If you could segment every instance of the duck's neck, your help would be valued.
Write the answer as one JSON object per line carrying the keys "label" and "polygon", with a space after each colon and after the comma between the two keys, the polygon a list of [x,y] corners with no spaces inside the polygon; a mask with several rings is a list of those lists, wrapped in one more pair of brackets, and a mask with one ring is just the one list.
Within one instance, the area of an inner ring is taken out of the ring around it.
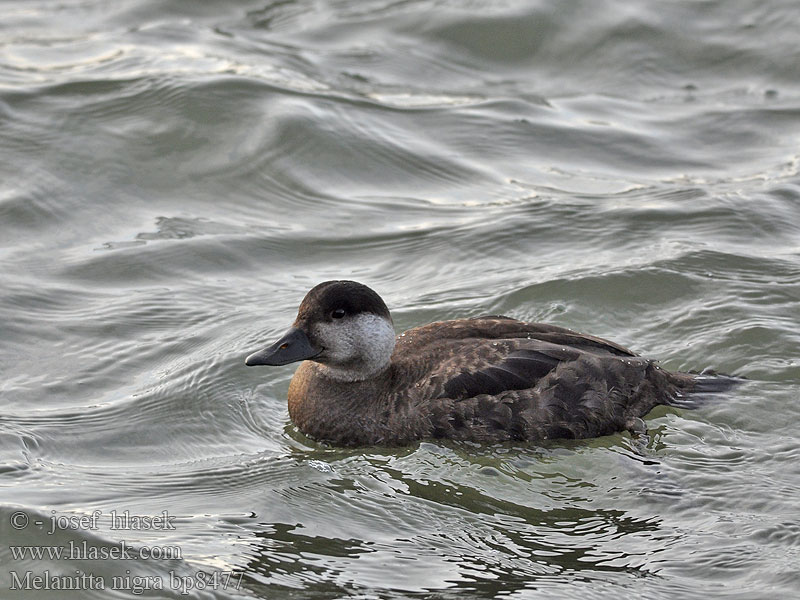
{"label": "duck's neck", "polygon": [[391,380],[391,367],[366,381],[346,381],[330,378],[322,365],[307,360],[299,367],[292,380],[289,388],[288,409],[293,422],[302,432],[317,440],[339,445],[370,445],[384,442],[387,435],[382,415],[386,412],[387,404],[386,388]]}
{"label": "duck's neck", "polygon": [[322,364],[317,364],[321,375],[333,381],[344,383],[355,383],[362,382],[379,377],[389,366],[388,362],[379,364],[371,363],[359,363],[343,366],[330,366]]}

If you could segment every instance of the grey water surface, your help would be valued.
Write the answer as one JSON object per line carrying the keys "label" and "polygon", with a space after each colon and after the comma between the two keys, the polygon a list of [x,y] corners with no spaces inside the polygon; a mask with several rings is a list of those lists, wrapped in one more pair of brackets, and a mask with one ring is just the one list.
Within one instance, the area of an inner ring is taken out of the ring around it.
{"label": "grey water surface", "polygon": [[[787,598],[800,596],[800,440],[800,4],[794,0],[666,1],[268,0],[4,0],[0,27],[0,597],[41,598],[649,598]],[[659,409],[647,417],[647,438],[622,434],[586,441],[494,446],[426,442],[405,448],[327,449],[295,431],[288,418],[285,395],[294,367],[247,369],[243,358],[284,331],[308,288],[333,277],[361,280],[385,297],[399,331],[429,321],[490,313],[552,323],[610,338],[677,370],[717,369],[747,377],[747,383],[693,410]]]}

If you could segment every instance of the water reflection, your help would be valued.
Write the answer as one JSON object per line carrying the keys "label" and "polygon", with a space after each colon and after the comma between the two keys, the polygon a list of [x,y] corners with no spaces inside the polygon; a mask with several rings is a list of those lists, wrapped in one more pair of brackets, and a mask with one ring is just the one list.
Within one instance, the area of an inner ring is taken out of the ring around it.
{"label": "water reflection", "polygon": [[[550,586],[559,581],[605,581],[657,575],[658,551],[674,543],[674,535],[666,534],[661,518],[636,516],[619,509],[592,507],[594,494],[601,494],[600,484],[540,466],[558,464],[573,451],[562,448],[527,451],[506,447],[470,456],[475,447],[425,445],[393,455],[334,450],[324,451],[323,481],[297,489],[284,489],[280,495],[289,504],[298,506],[295,523],[266,523],[256,532],[249,572],[258,573],[251,583],[279,590],[305,589],[321,593],[333,586],[342,594],[379,591],[421,596],[432,591],[448,597],[469,592],[485,596]],[[299,502],[317,505],[318,514],[311,514]],[[335,536],[324,522],[338,522]],[[319,451],[302,459],[320,462]],[[571,498],[567,503],[551,501],[556,496]],[[510,489],[517,496],[503,499]],[[630,460],[622,448],[624,462]]]}

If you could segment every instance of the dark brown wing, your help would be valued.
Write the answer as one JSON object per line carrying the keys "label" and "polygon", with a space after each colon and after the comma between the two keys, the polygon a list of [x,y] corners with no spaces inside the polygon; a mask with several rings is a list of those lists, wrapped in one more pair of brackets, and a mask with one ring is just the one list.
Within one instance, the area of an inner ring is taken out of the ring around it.
{"label": "dark brown wing", "polygon": [[507,391],[533,388],[542,377],[554,370],[559,364],[576,360],[583,352],[605,356],[635,357],[631,351],[612,342],[551,325],[523,322],[505,317],[492,316],[434,323],[407,331],[399,337],[393,362],[402,367],[407,379],[416,379],[428,398],[449,398],[461,400],[483,394],[496,395]]}
{"label": "dark brown wing", "polygon": [[655,405],[667,402],[677,391],[666,373],[646,359],[596,355],[581,353],[575,360],[559,362],[556,367],[539,379],[533,387],[509,390],[494,394],[485,392],[462,398],[438,397],[430,403],[432,436],[479,441],[537,440],[561,438],[584,438],[600,436],[635,427],[637,418],[646,415]]}
{"label": "dark brown wing", "polygon": [[574,360],[579,353],[565,349],[553,348],[538,344],[539,348],[521,348],[513,351],[496,363],[480,367],[473,366],[471,370],[469,364],[463,365],[458,373],[445,381],[440,396],[458,400],[477,396],[482,394],[497,395],[506,391],[532,388],[543,377],[552,371],[563,361]]}
{"label": "dark brown wing", "polygon": [[676,390],[664,371],[625,348],[607,340],[548,325],[526,323],[501,317],[483,317],[476,319],[436,323],[408,331],[398,340],[407,374],[412,373],[418,382],[415,396],[426,405],[433,436],[481,441],[521,440],[594,437],[631,427],[636,418],[645,414],[657,404],[668,402]]}
{"label": "dark brown wing", "polygon": [[548,324],[523,322],[505,317],[480,317],[469,320],[481,323],[491,323],[492,330],[501,337],[534,339],[568,347],[607,352],[618,356],[638,356],[633,352],[625,347],[603,338],[579,333],[572,330]]}
{"label": "dark brown wing", "polygon": [[539,323],[529,323],[502,316],[487,316],[475,318],[436,322],[406,331],[398,337],[397,349],[406,355],[424,352],[428,356],[439,347],[446,353],[449,341],[516,339],[538,340],[561,346],[605,352],[621,356],[637,356],[634,352],[620,345],[605,339],[580,333],[564,328],[552,325]]}

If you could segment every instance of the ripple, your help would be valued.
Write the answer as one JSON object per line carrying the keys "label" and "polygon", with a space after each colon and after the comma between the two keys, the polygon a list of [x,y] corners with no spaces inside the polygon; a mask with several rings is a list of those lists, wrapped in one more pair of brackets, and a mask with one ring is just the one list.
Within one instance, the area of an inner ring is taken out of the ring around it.
{"label": "ripple", "polygon": [[[791,595],[797,586],[798,408],[798,178],[797,7],[793,2],[675,3],[665,6],[573,3],[339,1],[162,3],[151,0],[20,3],[5,4],[0,49],[0,260],[0,386],[1,526],[9,543],[38,544],[42,535],[9,529],[8,510],[84,515],[98,509],[176,515],[175,532],[126,532],[136,543],[180,545],[187,560],[173,568],[234,570],[252,595],[294,597],[606,597],[621,590],[634,597]],[[242,357],[286,328],[305,292],[321,279],[362,279],[386,298],[399,330],[435,320],[498,312],[605,336],[662,360],[665,367],[746,374],[748,382],[691,410],[661,407],[647,417],[647,437],[616,436],[530,447],[424,443],[401,449],[331,449],[302,436],[290,423],[285,400],[292,369],[248,370]],[[105,531],[57,538],[114,546],[123,536]],[[164,564],[135,564],[131,572],[164,576]]]}

